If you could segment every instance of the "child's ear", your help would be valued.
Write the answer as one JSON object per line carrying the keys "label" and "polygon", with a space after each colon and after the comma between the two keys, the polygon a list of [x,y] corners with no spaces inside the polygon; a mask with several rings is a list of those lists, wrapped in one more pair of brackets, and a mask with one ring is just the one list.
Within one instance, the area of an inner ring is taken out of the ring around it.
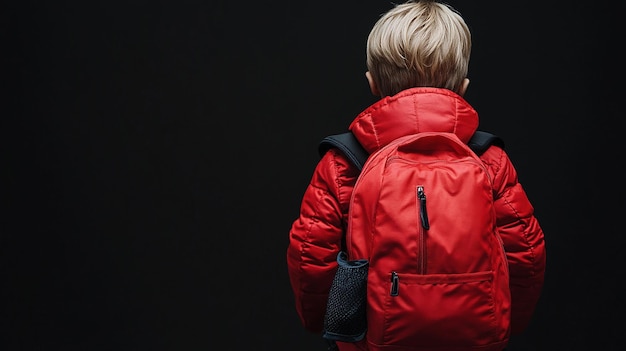
{"label": "child's ear", "polygon": [[461,96],[463,96],[465,93],[468,87],[469,83],[470,82],[468,78],[465,78],[462,82],[460,87],[459,90],[458,94]]}
{"label": "child's ear", "polygon": [[380,96],[380,93],[377,86],[372,77],[371,73],[368,71],[367,70],[365,74],[369,84],[371,92],[376,96]]}

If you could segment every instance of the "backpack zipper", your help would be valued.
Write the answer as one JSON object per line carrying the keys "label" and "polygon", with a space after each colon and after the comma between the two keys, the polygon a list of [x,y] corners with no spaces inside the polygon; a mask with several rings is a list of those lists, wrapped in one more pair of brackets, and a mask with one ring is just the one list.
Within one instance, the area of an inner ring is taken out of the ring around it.
{"label": "backpack zipper", "polygon": [[[423,274],[425,273],[426,240],[425,231],[429,229],[430,226],[427,212],[426,201],[426,196],[423,185],[417,186],[417,198],[419,205],[419,216],[421,225],[419,229],[419,249],[417,267],[418,273]],[[399,275],[394,270],[391,274],[391,283],[390,296],[399,296]]]}
{"label": "backpack zipper", "polygon": [[430,226],[427,212],[426,203],[426,195],[423,186],[418,186],[417,189],[417,194],[420,204],[420,215],[421,223],[422,227],[426,230],[428,230]]}
{"label": "backpack zipper", "polygon": [[421,224],[419,232],[419,242],[418,273],[424,274],[426,270],[426,232],[430,227],[427,210],[426,201],[426,196],[425,192],[424,187],[420,185],[417,188],[417,197],[419,204],[419,212],[420,220]]}
{"label": "backpack zipper", "polygon": [[397,273],[398,272],[393,271],[391,274],[391,288],[390,295],[393,296],[398,296],[399,292],[399,277]]}

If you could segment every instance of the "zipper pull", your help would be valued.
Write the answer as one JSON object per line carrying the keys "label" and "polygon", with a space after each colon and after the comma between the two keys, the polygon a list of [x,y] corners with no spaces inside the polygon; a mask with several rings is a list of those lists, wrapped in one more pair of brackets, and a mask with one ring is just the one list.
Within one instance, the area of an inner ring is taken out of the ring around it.
{"label": "zipper pull", "polygon": [[391,288],[390,295],[393,296],[398,296],[399,292],[399,277],[398,275],[395,271],[391,273]]}
{"label": "zipper pull", "polygon": [[424,229],[428,230],[430,226],[429,227],[429,223],[426,205],[426,197],[425,193],[424,188],[423,186],[418,186],[417,191],[417,195],[420,202],[420,214],[421,224]]}

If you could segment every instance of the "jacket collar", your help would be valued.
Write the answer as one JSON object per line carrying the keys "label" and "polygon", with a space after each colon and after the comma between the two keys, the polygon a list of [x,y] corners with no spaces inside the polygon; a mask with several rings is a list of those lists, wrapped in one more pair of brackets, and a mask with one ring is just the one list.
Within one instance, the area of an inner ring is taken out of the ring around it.
{"label": "jacket collar", "polygon": [[447,89],[423,87],[406,89],[393,96],[385,97],[367,108],[354,119],[349,128],[369,153],[374,152],[398,137],[421,132],[448,132],[456,134],[462,142],[467,142],[478,127],[478,115],[471,105],[459,95]]}

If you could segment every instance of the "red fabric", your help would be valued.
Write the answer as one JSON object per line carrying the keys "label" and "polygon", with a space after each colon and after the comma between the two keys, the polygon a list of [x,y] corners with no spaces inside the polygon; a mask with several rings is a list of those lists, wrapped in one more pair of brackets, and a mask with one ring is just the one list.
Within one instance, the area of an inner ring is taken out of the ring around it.
{"label": "red fabric", "polygon": [[[392,345],[412,345],[411,350],[427,350],[450,351],[462,349],[501,351],[508,341],[510,334],[510,297],[507,264],[501,242],[497,235],[491,178],[477,156],[452,133],[421,132],[414,135],[399,138],[371,156],[362,171],[363,175],[355,185],[352,196],[347,237],[348,256],[354,259],[367,258],[370,262],[367,286],[368,300],[367,318],[368,322],[367,340],[370,350],[390,350]],[[392,282],[397,294],[391,296]],[[430,225],[422,224],[427,217]]]}
{"label": "red fabric", "polygon": [[[291,226],[286,256],[288,272],[295,300],[295,308],[304,327],[311,332],[321,332],[328,291],[336,268],[336,257],[341,245],[341,237],[346,229],[349,200],[358,172],[345,157],[335,150],[330,150],[321,158],[303,195],[299,216]],[[487,167],[494,184],[494,192],[498,228],[505,247],[509,266],[512,301],[511,325],[513,334],[522,332],[530,321],[542,289],[546,261],[544,237],[543,232],[534,214],[532,206],[517,178],[517,172],[504,150],[497,147],[492,147],[480,157]],[[446,89],[426,88],[413,88],[383,99],[374,104],[357,116],[349,127],[370,154],[398,137],[421,132],[452,132],[466,143],[478,126],[478,116],[475,110],[460,96]],[[358,345],[340,344],[340,350],[367,350],[364,342]]]}

